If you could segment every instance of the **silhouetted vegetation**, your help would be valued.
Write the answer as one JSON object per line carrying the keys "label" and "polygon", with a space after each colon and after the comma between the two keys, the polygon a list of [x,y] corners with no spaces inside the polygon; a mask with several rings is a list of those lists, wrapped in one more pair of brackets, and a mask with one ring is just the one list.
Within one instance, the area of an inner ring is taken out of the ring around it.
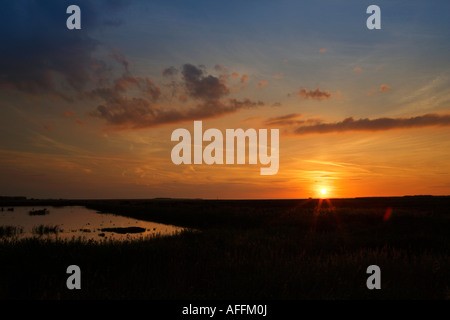
{"label": "silhouetted vegetation", "polygon": [[3,238],[11,237],[16,236],[24,232],[22,227],[10,226],[0,226],[0,239]]}
{"label": "silhouetted vegetation", "polygon": [[[450,198],[416,198],[332,199],[330,203],[323,201],[319,211],[318,200],[252,201],[160,200],[90,201],[85,204],[96,210],[195,228],[201,232],[184,231],[172,236],[153,237],[141,240],[117,242],[106,240],[102,242],[62,241],[31,239],[3,242],[0,253],[0,279],[0,298],[75,299],[312,299],[450,299]],[[82,290],[67,290],[65,269],[72,264],[78,264],[82,270]],[[366,268],[373,264],[381,267],[382,290],[368,290]]]}
{"label": "silhouetted vegetation", "polygon": [[59,228],[58,226],[46,225],[40,225],[32,228],[32,233],[40,236],[44,235],[53,234],[58,234],[59,230]]}
{"label": "silhouetted vegetation", "polygon": [[36,215],[45,215],[49,214],[49,210],[45,208],[43,209],[31,210],[29,211],[29,215],[33,216]]}

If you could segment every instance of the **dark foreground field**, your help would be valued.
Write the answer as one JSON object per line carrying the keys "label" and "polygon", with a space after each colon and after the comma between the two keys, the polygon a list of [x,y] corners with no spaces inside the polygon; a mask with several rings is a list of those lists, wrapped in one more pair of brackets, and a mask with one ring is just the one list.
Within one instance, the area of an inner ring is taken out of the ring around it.
{"label": "dark foreground field", "polygon": [[[65,201],[35,200],[2,203],[10,205],[85,205],[96,210],[193,228],[198,231],[186,231],[172,237],[161,237],[134,242],[118,243],[47,242],[38,240],[26,240],[18,242],[0,242],[0,299],[9,299],[256,299],[450,299],[450,197],[405,197],[397,198],[334,199],[329,202],[316,200],[259,200],[249,201],[179,200],[162,199],[158,200]],[[67,290],[66,285],[66,268],[73,263],[81,268],[81,290]],[[366,270],[369,265],[378,265],[381,269],[381,290],[369,290],[366,286],[367,275]]]}

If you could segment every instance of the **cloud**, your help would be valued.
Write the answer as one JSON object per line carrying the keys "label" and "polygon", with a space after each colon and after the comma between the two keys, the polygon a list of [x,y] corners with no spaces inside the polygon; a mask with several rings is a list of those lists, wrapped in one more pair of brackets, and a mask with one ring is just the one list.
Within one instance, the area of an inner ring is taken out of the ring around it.
{"label": "cloud", "polygon": [[293,114],[289,114],[282,116],[270,118],[265,121],[265,124],[269,126],[290,126],[290,127],[304,124],[311,125],[315,125],[321,123],[322,121],[323,120],[314,118],[306,119],[298,119],[303,115],[299,113],[291,113]]}
{"label": "cloud", "polygon": [[181,102],[186,102],[188,99],[186,95],[182,94],[181,93],[178,97],[178,100]]}
{"label": "cloud", "polygon": [[67,118],[73,118],[74,122],[79,125],[83,125],[84,127],[85,123],[84,122],[76,117],[76,113],[73,111],[70,110],[63,112],[63,116]]}
{"label": "cloud", "polygon": [[318,51],[321,53],[323,53],[327,51],[327,49],[323,48],[322,48]]}
{"label": "cloud", "polygon": [[380,93],[391,90],[392,88],[389,86],[385,84],[381,84],[379,89],[378,90],[374,89],[370,91],[367,94],[366,92],[366,96],[370,96],[376,93]]}
{"label": "cloud", "polygon": [[65,117],[75,117],[76,115],[77,114],[73,111],[70,110],[66,111],[63,113],[64,118]]}
{"label": "cloud", "polygon": [[109,58],[110,57],[123,66],[127,73],[128,71],[129,73],[129,67],[130,63],[117,48],[113,48],[111,53],[109,54]]}
{"label": "cloud", "polygon": [[79,125],[80,125],[84,126],[85,124],[82,120],[78,119],[75,119],[75,122]]}
{"label": "cloud", "polygon": [[185,64],[183,67],[182,73],[185,84],[185,87],[188,93],[191,97],[200,99],[209,100],[215,100],[219,99],[228,94],[230,90],[221,79],[218,78],[211,75],[205,76],[203,70],[200,69],[191,64]]}
{"label": "cloud", "polygon": [[289,126],[302,124],[306,121],[296,119],[302,116],[298,113],[291,113],[293,114],[289,114],[282,116],[270,118],[265,121],[265,124],[269,126]]}
{"label": "cloud", "polygon": [[317,89],[308,91],[304,88],[303,88],[298,91],[294,93],[298,95],[303,99],[307,99],[322,100],[326,100],[330,99],[333,95],[332,93],[327,90],[325,90],[321,91],[318,87]]}
{"label": "cloud", "polygon": [[268,81],[262,81],[258,83],[257,82],[257,86],[260,88],[268,85]]}
{"label": "cloud", "polygon": [[150,101],[140,98],[125,98],[121,97],[112,101],[108,101],[103,105],[99,105],[95,110],[90,113],[91,116],[105,120],[109,125],[116,126],[128,126],[135,127],[135,124],[140,122],[141,120],[150,116],[154,116],[155,112],[153,106],[148,102]]}
{"label": "cloud", "polygon": [[168,68],[166,68],[162,71],[162,75],[165,76],[174,76],[178,74],[178,69],[172,66]]}
{"label": "cloud", "polygon": [[226,73],[228,72],[227,68],[222,65],[218,64],[216,64],[214,68],[215,70],[219,72]]}
{"label": "cloud", "polygon": [[381,84],[380,87],[379,92],[382,92],[391,90],[391,87],[385,84]]}
{"label": "cloud", "polygon": [[[250,99],[225,98],[232,92],[223,78],[209,75],[202,68],[189,64],[184,64],[181,69],[180,80],[171,80],[177,84],[169,89],[177,91],[172,93],[171,97],[176,94],[185,105],[190,102],[191,107],[182,106],[160,105],[166,98],[161,89],[149,78],[138,77],[130,74],[125,74],[121,77],[116,79],[109,87],[96,88],[87,94],[91,98],[101,99],[103,103],[90,113],[90,116],[104,120],[113,129],[119,130],[147,128],[165,124],[171,124],[191,120],[205,119],[218,117],[245,109],[256,108],[266,105],[261,101],[254,101]],[[171,67],[163,70],[170,70],[171,75],[175,68]],[[195,100],[195,106],[191,105]]]}
{"label": "cloud", "polygon": [[281,74],[275,74],[273,78],[276,79],[282,79],[283,77],[283,73],[279,73]]}
{"label": "cloud", "polygon": [[[67,87],[80,93],[94,75],[95,69],[90,68],[94,62],[93,53],[101,45],[101,41],[96,39],[91,35],[98,29],[107,25],[104,17],[114,18],[121,10],[126,3],[121,1],[94,1],[80,0],[76,3],[83,9],[82,24],[83,32],[69,32],[65,26],[67,17],[66,10],[68,5],[67,1],[49,0],[44,2],[36,1],[17,0],[4,2],[0,11],[0,37],[4,45],[0,51],[0,90],[16,90],[35,95],[52,93],[64,97],[61,93],[61,87]],[[114,56],[114,51],[111,57],[119,59],[118,55]]]}
{"label": "cloud", "polygon": [[388,118],[366,119],[362,119],[356,120],[352,117],[347,118],[340,122],[332,123],[321,123],[313,125],[300,126],[294,129],[294,133],[299,135],[312,134],[321,134],[352,131],[370,131],[368,132],[383,131],[397,129],[403,129],[420,128],[436,126],[446,127],[450,126],[450,115],[428,114],[407,118]]}
{"label": "cloud", "polygon": [[229,99],[225,102],[217,101],[209,101],[199,104],[193,108],[186,109],[164,108],[149,105],[146,100],[133,98],[129,100],[123,100],[119,103],[109,107],[101,106],[91,113],[92,116],[104,119],[117,130],[130,129],[138,129],[154,127],[159,125],[168,124],[172,124],[187,121],[215,118],[228,114],[233,113],[241,109],[249,109],[264,106],[264,103],[260,101]]}
{"label": "cloud", "polygon": [[242,88],[246,88],[247,87],[246,83],[248,82],[249,78],[248,76],[244,74],[244,75],[241,76],[241,86]]}
{"label": "cloud", "polygon": [[86,94],[87,96],[94,97],[99,97],[103,99],[108,102],[116,102],[121,100],[121,95],[129,89],[136,89],[142,94],[154,101],[158,100],[161,94],[161,89],[153,83],[151,79],[147,77],[144,78],[131,75],[125,75],[121,77],[114,80],[113,86],[109,87],[100,87],[93,90]]}
{"label": "cloud", "polygon": [[254,116],[256,117],[250,117],[242,120],[239,122],[248,122],[258,120],[262,117],[259,116]]}
{"label": "cloud", "polygon": [[179,112],[180,120],[189,120],[200,119],[213,118],[227,114],[236,112],[241,109],[249,109],[264,106],[264,103],[261,101],[253,101],[249,99],[238,100],[236,99],[228,99],[227,103],[223,103],[219,101],[210,101],[203,104],[197,105],[197,107],[189,110],[186,112]]}
{"label": "cloud", "polygon": [[358,72],[362,72],[362,68],[360,67],[355,67],[354,66],[353,71]]}

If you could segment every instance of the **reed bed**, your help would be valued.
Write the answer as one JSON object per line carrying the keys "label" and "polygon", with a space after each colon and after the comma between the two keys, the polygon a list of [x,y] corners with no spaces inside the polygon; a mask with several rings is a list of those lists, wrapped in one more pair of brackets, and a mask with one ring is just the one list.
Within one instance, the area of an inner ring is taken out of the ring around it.
{"label": "reed bed", "polygon": [[[390,219],[384,220],[385,208],[379,208],[377,203],[356,208],[340,207],[318,211],[313,207],[290,205],[229,204],[216,202],[182,206],[176,202],[164,202],[159,211],[149,205],[117,204],[114,213],[151,219],[156,216],[168,221],[189,221],[189,227],[197,226],[197,232],[187,229],[172,236],[155,236],[133,241],[56,241],[52,239],[40,238],[10,241],[1,245],[0,256],[0,298],[69,299],[263,299],[269,300],[285,299],[435,299],[442,300],[450,298],[450,216],[446,206],[433,207],[393,208]],[[67,278],[65,271],[70,264],[77,264],[82,269],[82,290],[67,290],[64,285]],[[381,290],[367,290],[367,267],[374,264],[381,268]]]}

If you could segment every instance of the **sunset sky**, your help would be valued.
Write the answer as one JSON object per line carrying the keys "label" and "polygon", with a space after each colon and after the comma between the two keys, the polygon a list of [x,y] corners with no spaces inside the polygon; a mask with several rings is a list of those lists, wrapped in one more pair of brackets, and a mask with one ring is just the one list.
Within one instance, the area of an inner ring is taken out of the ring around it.
{"label": "sunset sky", "polygon": [[[404,1],[268,1],[264,0],[218,1],[59,1],[33,1],[17,0],[4,2],[0,11],[0,195],[42,198],[143,198],[166,197],[189,198],[297,198],[318,197],[324,187],[329,197],[428,195],[450,195],[450,1]],[[279,172],[275,175],[260,175],[260,165],[176,165],[171,162],[172,132],[178,128],[193,130],[194,120],[202,120],[204,129],[280,129]],[[81,30],[68,30],[66,9],[71,3],[81,7]],[[366,8],[372,4],[381,7],[381,30],[368,30]]]}

